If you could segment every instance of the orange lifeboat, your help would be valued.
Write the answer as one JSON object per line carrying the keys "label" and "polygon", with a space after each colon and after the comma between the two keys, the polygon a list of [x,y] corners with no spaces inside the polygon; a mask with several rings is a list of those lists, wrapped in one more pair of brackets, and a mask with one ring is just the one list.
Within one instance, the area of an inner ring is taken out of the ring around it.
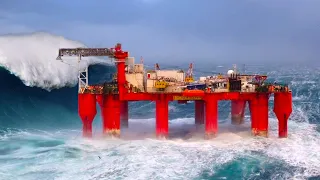
{"label": "orange lifeboat", "polygon": [[184,91],[183,92],[183,96],[190,96],[188,97],[193,96],[204,96],[205,92],[201,90],[186,90]]}

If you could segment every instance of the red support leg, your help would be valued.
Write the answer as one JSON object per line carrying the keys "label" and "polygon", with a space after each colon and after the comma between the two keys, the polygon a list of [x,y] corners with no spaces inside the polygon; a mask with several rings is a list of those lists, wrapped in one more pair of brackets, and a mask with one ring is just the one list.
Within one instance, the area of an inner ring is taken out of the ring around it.
{"label": "red support leg", "polygon": [[119,94],[121,97],[122,99],[124,95],[128,92],[125,87],[126,80],[125,73],[125,59],[118,59],[117,66],[117,78]]}
{"label": "red support leg", "polygon": [[232,124],[239,125],[239,124],[243,124],[244,122],[244,114],[246,105],[246,101],[240,100],[232,100],[231,103],[231,118]]}
{"label": "red support leg", "polygon": [[205,122],[205,126],[206,136],[205,134],[206,139],[210,139],[216,136],[217,135],[218,127],[218,102],[216,98],[212,95],[208,95],[208,96],[205,103],[205,110],[206,114],[205,116],[206,120]]}
{"label": "red support leg", "polygon": [[279,126],[278,128],[279,134],[279,138],[286,138],[288,134],[287,131],[287,122],[289,117],[292,112],[292,96],[291,92],[283,92],[281,93],[275,93],[274,96],[274,108],[273,110],[277,117],[279,122]]}
{"label": "red support leg", "polygon": [[204,101],[197,100],[196,102],[195,100],[195,124],[204,124],[204,117],[205,119],[204,112],[205,114],[204,109],[205,109],[204,106]]}
{"label": "red support leg", "polygon": [[261,94],[257,94],[254,98],[254,99],[249,101],[250,113],[251,113],[252,133],[255,136],[259,136],[268,137],[268,104],[269,94],[265,93]]}
{"label": "red support leg", "polygon": [[89,119],[85,119],[84,121],[83,119],[83,129],[82,127],[83,133],[83,137],[90,138],[92,137],[92,120],[91,123]]}
{"label": "red support leg", "polygon": [[98,103],[100,107],[100,109],[103,105],[103,101],[104,95],[102,94],[97,94],[96,96],[96,100]]}
{"label": "red support leg", "polygon": [[162,94],[161,94],[159,99],[157,100],[156,101],[156,134],[157,138],[167,138],[168,136],[168,100],[166,99],[166,95]]}
{"label": "red support leg", "polygon": [[103,125],[103,132],[104,134],[116,137],[120,137],[120,103],[119,96],[114,94],[108,94],[104,95],[101,109],[102,113]]}
{"label": "red support leg", "polygon": [[92,94],[87,94],[87,93],[85,94],[78,94],[78,109],[79,115],[82,121],[83,125],[83,137],[92,137],[92,123],[96,114],[97,110],[96,109],[96,95]]}
{"label": "red support leg", "polygon": [[121,127],[128,128],[128,101],[121,101],[120,113]]}

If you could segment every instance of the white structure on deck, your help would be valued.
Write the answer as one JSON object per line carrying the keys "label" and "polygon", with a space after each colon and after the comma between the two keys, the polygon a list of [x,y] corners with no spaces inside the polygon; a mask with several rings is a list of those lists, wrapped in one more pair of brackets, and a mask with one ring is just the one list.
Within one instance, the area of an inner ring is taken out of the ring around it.
{"label": "white structure on deck", "polygon": [[144,79],[144,65],[142,64],[135,64],[134,61],[134,57],[128,57],[126,61],[126,78],[127,82],[135,88],[139,89],[139,91],[144,92],[145,92]]}
{"label": "white structure on deck", "polygon": [[185,77],[185,75],[184,71],[180,70],[149,70],[146,72],[142,63],[140,64],[135,64],[134,60],[135,61],[133,57],[128,57],[126,61],[126,79],[129,84],[129,88],[133,86],[134,92],[138,91],[143,92],[159,92],[159,89],[156,84],[158,82],[164,82],[167,86],[160,91],[164,92],[182,92],[183,88],[179,88],[184,85]]}
{"label": "white structure on deck", "polygon": [[240,75],[241,83],[241,91],[244,92],[254,92],[256,87],[254,86],[256,85],[252,84],[251,83],[253,79],[253,76],[251,75]]}
{"label": "white structure on deck", "polygon": [[158,90],[156,87],[156,82],[163,81],[161,82],[166,82],[167,86],[163,91],[166,92],[182,92],[182,89],[179,87],[184,85],[185,75],[184,71],[180,70],[151,70],[146,72],[146,91],[149,92],[158,92]]}

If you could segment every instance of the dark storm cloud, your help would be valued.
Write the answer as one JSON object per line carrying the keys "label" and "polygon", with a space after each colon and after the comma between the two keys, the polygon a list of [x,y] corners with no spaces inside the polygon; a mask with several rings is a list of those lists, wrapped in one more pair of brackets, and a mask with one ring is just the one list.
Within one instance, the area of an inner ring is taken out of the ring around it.
{"label": "dark storm cloud", "polygon": [[137,56],[143,55],[149,57],[167,59],[173,58],[182,61],[189,58],[193,59],[197,58],[201,61],[237,61],[266,62],[287,61],[291,62],[316,61],[319,55],[318,50],[320,39],[319,31],[320,17],[320,1],[312,0],[285,0],[281,1],[271,0],[265,1],[251,0],[243,1],[231,0],[227,1],[209,0],[119,0],[115,1],[97,0],[88,1],[60,0],[51,1],[47,0],[38,1],[34,0],[25,1],[19,0],[1,0],[0,5],[0,23],[3,28],[0,33],[32,31],[42,30],[62,35],[85,42],[90,45],[109,45],[115,42],[120,41]]}

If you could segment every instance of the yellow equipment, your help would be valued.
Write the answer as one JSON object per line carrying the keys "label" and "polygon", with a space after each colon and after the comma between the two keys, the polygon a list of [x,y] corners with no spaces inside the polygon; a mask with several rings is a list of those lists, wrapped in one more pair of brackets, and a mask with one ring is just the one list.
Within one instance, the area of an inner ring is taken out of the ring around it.
{"label": "yellow equipment", "polygon": [[194,82],[193,73],[193,65],[194,64],[190,63],[189,68],[187,74],[185,78],[185,82],[189,83]]}
{"label": "yellow equipment", "polygon": [[168,85],[169,84],[165,81],[161,80],[157,81],[155,83],[155,88],[160,89],[165,89]]}
{"label": "yellow equipment", "polygon": [[187,77],[185,78],[185,82],[192,83],[190,82],[194,82],[194,78],[191,76],[192,77]]}

